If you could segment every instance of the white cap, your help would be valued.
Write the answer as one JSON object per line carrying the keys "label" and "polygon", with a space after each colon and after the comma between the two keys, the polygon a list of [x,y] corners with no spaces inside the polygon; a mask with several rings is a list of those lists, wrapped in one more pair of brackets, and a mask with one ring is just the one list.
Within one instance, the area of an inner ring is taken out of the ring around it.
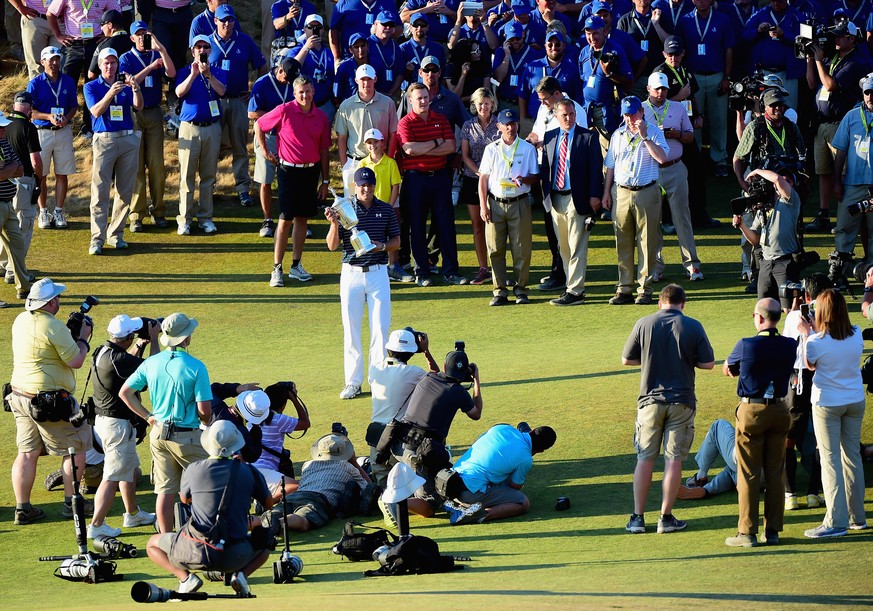
{"label": "white cap", "polygon": [[357,79],[365,78],[376,79],[376,74],[374,68],[368,64],[364,64],[359,66],[356,70],[355,77]]}
{"label": "white cap", "polygon": [[25,303],[25,310],[31,311],[36,310],[42,307],[54,298],[64,292],[66,288],[65,284],[55,283],[49,278],[43,278],[32,285]]}
{"label": "white cap", "polygon": [[201,436],[200,440],[203,448],[208,452],[210,456],[229,458],[243,448],[245,444],[245,440],[237,427],[230,420],[219,420],[210,425]]}
{"label": "white cap", "polygon": [[62,54],[58,48],[54,46],[50,46],[43,48],[40,55],[41,59],[48,59],[52,57],[61,57]]}
{"label": "white cap", "polygon": [[124,338],[133,333],[140,330],[144,324],[140,317],[132,318],[126,315],[118,315],[111,319],[108,325],[107,330],[110,336],[114,338]]}
{"label": "white cap", "polygon": [[416,353],[418,349],[417,343],[413,333],[406,329],[392,331],[387,342],[385,348],[394,352]]}
{"label": "white cap", "polygon": [[11,124],[11,120],[1,111],[0,112],[0,127],[5,127]]}
{"label": "white cap", "polygon": [[313,13],[306,17],[304,24],[305,26],[313,22],[317,22],[323,26],[324,24],[323,18],[319,15]]}
{"label": "white cap", "polygon": [[661,88],[669,88],[669,82],[667,77],[664,73],[658,72],[652,72],[648,78],[648,86],[654,89]]}
{"label": "white cap", "polygon": [[261,424],[270,415],[270,401],[268,395],[262,390],[255,390],[251,391],[243,391],[237,398],[236,405],[240,412],[247,422],[254,424]]}
{"label": "white cap", "polygon": [[386,488],[381,498],[384,503],[396,503],[407,499],[413,495],[417,489],[425,483],[425,479],[415,473],[415,471],[405,463],[399,462],[391,469],[387,477]]}
{"label": "white cap", "polygon": [[106,57],[111,56],[118,58],[118,52],[114,49],[110,47],[106,47],[99,52],[98,57],[98,62],[102,62]]}
{"label": "white cap", "polygon": [[380,130],[375,128],[371,128],[365,132],[364,137],[364,143],[371,139],[378,140],[383,140],[385,139],[383,135]]}

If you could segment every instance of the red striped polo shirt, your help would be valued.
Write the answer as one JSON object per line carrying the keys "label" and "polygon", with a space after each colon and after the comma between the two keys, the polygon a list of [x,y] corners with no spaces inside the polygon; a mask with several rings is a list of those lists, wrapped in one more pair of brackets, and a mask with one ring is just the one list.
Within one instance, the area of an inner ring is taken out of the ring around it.
{"label": "red striped polo shirt", "polygon": [[454,134],[451,123],[445,115],[430,111],[426,121],[412,111],[399,121],[396,136],[397,160],[402,171],[410,170],[431,171],[444,169],[447,165],[447,157],[432,155],[408,156],[402,153],[402,145],[408,142],[425,142],[440,138],[447,140],[454,140]]}

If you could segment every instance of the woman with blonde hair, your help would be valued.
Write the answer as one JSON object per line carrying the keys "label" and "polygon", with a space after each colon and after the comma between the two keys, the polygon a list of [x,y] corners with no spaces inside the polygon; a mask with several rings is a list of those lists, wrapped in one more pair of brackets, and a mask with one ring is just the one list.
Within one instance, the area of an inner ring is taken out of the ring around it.
{"label": "woman with blonde hair", "polygon": [[812,393],[814,431],[821,456],[821,473],[827,511],[821,525],[804,533],[809,538],[837,537],[845,535],[848,529],[862,530],[867,528],[864,505],[865,485],[860,446],[861,425],[865,410],[865,393],[860,371],[860,361],[863,350],[863,338],[859,328],[851,324],[844,296],[832,289],[826,289],[815,299],[815,322],[802,319],[798,324],[807,367],[814,370]]}

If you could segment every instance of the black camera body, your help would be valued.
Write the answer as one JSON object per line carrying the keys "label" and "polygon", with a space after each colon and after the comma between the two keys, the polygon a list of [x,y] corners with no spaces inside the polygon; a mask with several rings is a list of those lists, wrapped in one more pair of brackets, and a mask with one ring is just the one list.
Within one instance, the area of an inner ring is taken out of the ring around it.
{"label": "black camera body", "polygon": [[728,110],[743,112],[748,111],[761,112],[761,99],[764,92],[767,87],[763,80],[763,76],[761,72],[757,71],[750,75],[745,77],[738,81],[731,82],[728,97]]}
{"label": "black camera body", "polygon": [[600,56],[599,61],[606,65],[607,69],[606,72],[611,73],[618,69],[619,59],[618,55],[614,52],[608,51],[603,51]]}
{"label": "black camera body", "polygon": [[804,283],[794,282],[785,282],[779,286],[779,294],[780,298],[793,300],[794,298],[798,298],[802,304],[805,299],[806,288]]}
{"label": "black camera body", "polygon": [[746,196],[731,200],[732,215],[742,215],[746,213],[761,210],[766,211],[773,208],[775,204],[774,200],[775,192],[775,185],[769,181],[755,175],[750,181]]}
{"label": "black camera body", "polygon": [[145,317],[141,317],[142,322],[142,326],[136,333],[137,338],[146,340],[150,339],[150,324],[154,322],[159,328],[164,320],[164,317],[153,319]]}
{"label": "black camera body", "polygon": [[85,322],[93,328],[93,320],[88,315],[92,308],[100,303],[99,299],[92,295],[88,295],[78,309],[80,311],[71,313],[67,321],[66,325],[75,339],[79,339],[81,332],[81,327]]}
{"label": "black camera body", "polygon": [[804,59],[813,53],[812,46],[817,45],[824,51],[825,56],[830,56],[834,53],[836,35],[834,30],[838,27],[837,25],[827,26],[809,20],[808,22],[800,24],[800,34],[795,38],[794,49],[795,57],[799,59]]}
{"label": "black camera body", "polygon": [[348,438],[348,432],[341,422],[333,422],[331,430],[331,434],[340,435]]}
{"label": "black camera body", "polygon": [[856,216],[862,213],[866,213],[873,212],[873,187],[868,187],[868,198],[854,203],[847,204],[847,210],[851,216]]}
{"label": "black camera body", "polygon": [[115,77],[116,82],[121,83],[125,83],[126,81],[126,74],[120,71],[119,70],[116,74],[116,79]]}
{"label": "black camera body", "polygon": [[427,337],[426,333],[418,331],[411,327],[407,327],[404,329],[413,334],[416,344],[416,353],[424,353],[423,345],[424,341]]}

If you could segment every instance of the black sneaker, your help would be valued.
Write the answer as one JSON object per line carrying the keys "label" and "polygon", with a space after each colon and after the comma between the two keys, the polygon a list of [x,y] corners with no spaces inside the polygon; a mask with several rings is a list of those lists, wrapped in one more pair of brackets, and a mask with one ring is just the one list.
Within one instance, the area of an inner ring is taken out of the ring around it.
{"label": "black sneaker", "polygon": [[564,292],[560,297],[550,300],[550,304],[558,306],[570,306],[581,305],[585,302],[585,297],[584,293],[578,295],[574,295],[568,292]]}
{"label": "black sneaker", "polygon": [[628,523],[626,526],[626,531],[635,534],[645,533],[645,523],[644,516],[640,514],[632,514]]}
{"label": "black sneaker", "polygon": [[545,292],[552,292],[563,291],[566,287],[566,281],[555,278],[551,276],[547,276],[541,280],[538,286],[537,285],[538,290]]}
{"label": "black sneaker", "polygon": [[829,219],[829,213],[820,210],[812,221],[805,226],[805,231],[814,232],[826,232],[831,229],[832,225]]}
{"label": "black sneaker", "polygon": [[508,305],[509,301],[507,297],[502,295],[492,297],[489,303],[489,306],[501,306]]}
{"label": "black sneaker", "polygon": [[676,519],[671,513],[666,515],[662,515],[659,519],[657,527],[657,532],[660,534],[669,533],[685,529],[688,524],[684,521]]}
{"label": "black sneaker", "polygon": [[26,525],[42,519],[46,517],[45,512],[37,507],[31,506],[28,510],[16,509],[14,513],[14,525]]}
{"label": "black sneaker", "polygon": [[608,301],[609,305],[625,305],[633,303],[634,301],[633,295],[619,292],[613,297]]}
{"label": "black sneaker", "polygon": [[653,303],[653,296],[649,293],[642,293],[637,296],[634,302],[637,305],[649,305]]}

